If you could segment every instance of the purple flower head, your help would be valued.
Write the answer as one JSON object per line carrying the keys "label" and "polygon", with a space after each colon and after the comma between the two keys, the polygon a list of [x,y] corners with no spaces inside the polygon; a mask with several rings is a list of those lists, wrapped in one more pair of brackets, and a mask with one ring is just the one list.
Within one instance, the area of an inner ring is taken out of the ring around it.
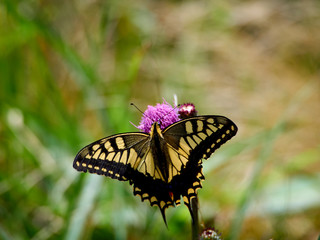
{"label": "purple flower head", "polygon": [[195,108],[194,104],[190,103],[187,103],[180,105],[178,113],[180,118],[183,119],[190,117],[193,117],[197,115],[197,112]]}
{"label": "purple flower head", "polygon": [[148,105],[147,109],[144,113],[139,126],[136,127],[144,132],[149,133],[151,129],[152,124],[155,122],[159,122],[160,126],[162,130],[168,126],[180,120],[178,114],[178,110],[173,108],[171,105],[164,100],[162,104],[157,103],[156,106],[154,106]]}

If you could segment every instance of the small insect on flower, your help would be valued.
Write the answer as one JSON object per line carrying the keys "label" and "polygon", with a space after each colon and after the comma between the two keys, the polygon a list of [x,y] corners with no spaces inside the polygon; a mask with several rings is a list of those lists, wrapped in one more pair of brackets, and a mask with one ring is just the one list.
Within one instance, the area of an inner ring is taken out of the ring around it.
{"label": "small insect on flower", "polygon": [[142,201],[148,200],[151,206],[155,205],[159,207],[165,223],[166,223],[165,210],[171,206],[176,206],[180,204],[182,195],[183,202],[188,208],[193,219],[191,208],[191,199],[197,196],[197,190],[202,187],[201,182],[204,178],[202,171],[202,160],[210,157],[213,152],[230,139],[237,133],[237,126],[229,119],[223,116],[211,115],[195,116],[196,112],[193,104],[182,105],[179,110],[165,102],[148,107],[143,116],[138,127],[142,132],[122,133],[103,138],[90,144],[79,151],[73,163],[73,167],[79,171],[93,173],[128,182],[133,186],[133,194],[140,196]]}

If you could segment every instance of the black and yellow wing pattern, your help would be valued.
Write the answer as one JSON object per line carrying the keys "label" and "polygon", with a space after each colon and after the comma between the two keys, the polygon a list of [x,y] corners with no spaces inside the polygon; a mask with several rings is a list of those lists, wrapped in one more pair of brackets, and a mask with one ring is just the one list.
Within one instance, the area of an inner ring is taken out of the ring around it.
{"label": "black and yellow wing pattern", "polygon": [[154,123],[149,134],[145,133],[137,132],[118,134],[105,138],[99,140],[83,148],[77,155],[72,166],[79,171],[94,173],[107,176],[122,181],[129,181],[133,186],[134,195],[139,195],[142,201],[148,200],[152,206],[157,205],[160,209],[165,222],[165,210],[170,206],[179,205],[182,197],[184,204],[190,209],[191,199],[196,196],[197,191],[201,186],[201,180],[205,180],[202,171],[202,159],[207,159],[217,149],[237,133],[237,126],[229,119],[222,116],[208,115],[188,118],[174,123],[162,130],[157,122]]}

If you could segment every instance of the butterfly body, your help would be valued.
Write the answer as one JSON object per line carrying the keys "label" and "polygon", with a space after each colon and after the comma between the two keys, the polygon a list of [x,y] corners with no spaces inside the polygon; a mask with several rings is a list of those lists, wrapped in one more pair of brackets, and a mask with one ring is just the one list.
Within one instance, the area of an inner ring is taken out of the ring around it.
{"label": "butterfly body", "polygon": [[179,121],[170,125],[166,128],[162,130],[157,122],[153,123],[149,134],[138,132],[118,134],[105,138],[99,140],[83,148],[77,155],[73,164],[74,168],[80,171],[94,173],[107,176],[122,181],[128,180],[133,186],[133,191],[135,195],[139,195],[142,201],[149,200],[151,206],[157,205],[160,209],[165,221],[165,210],[170,206],[179,205],[181,196],[185,205],[190,209],[190,200],[195,197],[204,177],[202,173],[202,159],[206,159],[218,148],[224,143],[235,135],[237,131],[236,125],[226,117],[220,116],[209,115],[193,117]]}
{"label": "butterfly body", "polygon": [[[168,183],[168,175],[169,177],[168,169],[170,162],[169,164],[168,152],[166,146],[165,140],[162,134],[160,126],[157,122],[153,123],[153,124],[151,128],[150,135],[148,141],[150,144],[150,149],[152,153],[152,157],[154,160],[155,168],[158,172],[158,177],[165,182]],[[156,179],[156,176],[154,174],[153,179]]]}

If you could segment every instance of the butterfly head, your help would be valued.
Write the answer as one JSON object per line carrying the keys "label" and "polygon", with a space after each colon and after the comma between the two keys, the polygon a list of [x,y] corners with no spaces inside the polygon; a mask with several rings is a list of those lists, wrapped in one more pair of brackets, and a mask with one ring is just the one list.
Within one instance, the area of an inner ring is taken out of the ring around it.
{"label": "butterfly head", "polygon": [[158,122],[154,122],[151,127],[150,131],[149,132],[151,138],[152,138],[156,135],[160,137],[161,138],[163,138],[161,126]]}

